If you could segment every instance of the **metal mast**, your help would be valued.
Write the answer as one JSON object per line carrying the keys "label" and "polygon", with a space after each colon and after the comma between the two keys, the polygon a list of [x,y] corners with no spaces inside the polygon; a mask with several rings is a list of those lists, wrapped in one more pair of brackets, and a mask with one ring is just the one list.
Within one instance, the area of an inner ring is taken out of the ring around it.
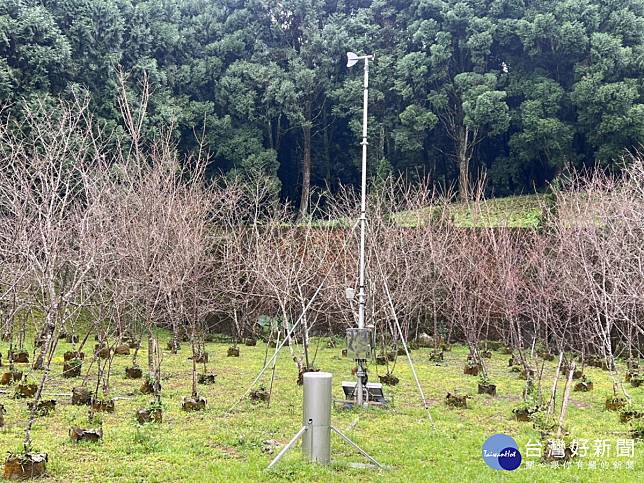
{"label": "metal mast", "polygon": [[361,204],[360,227],[360,256],[359,279],[359,307],[358,328],[364,328],[366,300],[365,285],[365,254],[366,232],[366,194],[367,172],[367,157],[368,135],[367,127],[368,119],[368,86],[369,60],[373,56],[364,56],[364,71],[363,102],[362,143],[362,160],[361,183]]}
{"label": "metal mast", "polygon": [[[347,335],[349,348],[353,347],[358,350],[352,351],[356,356],[357,365],[356,404],[361,405],[367,403],[367,396],[364,386],[364,380],[366,376],[366,358],[371,355],[373,333],[371,329],[365,329],[366,290],[365,281],[366,220],[367,160],[368,132],[368,90],[369,60],[373,60],[374,55],[367,55],[359,56],[352,52],[347,52],[348,61],[346,66],[350,67],[360,60],[364,60],[363,105],[362,138],[361,195],[359,266],[359,298],[358,331],[348,330]],[[369,350],[361,350],[362,347]]]}

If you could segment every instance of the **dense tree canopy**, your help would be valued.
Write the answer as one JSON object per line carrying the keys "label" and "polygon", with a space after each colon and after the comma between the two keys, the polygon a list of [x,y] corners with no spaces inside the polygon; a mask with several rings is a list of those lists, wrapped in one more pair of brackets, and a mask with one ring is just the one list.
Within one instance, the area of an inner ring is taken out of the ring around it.
{"label": "dense tree canopy", "polygon": [[463,196],[469,182],[487,172],[488,190],[498,195],[538,189],[567,167],[599,164],[615,169],[625,150],[636,148],[644,137],[644,1],[638,0],[13,0],[0,3],[0,100],[7,105],[2,115],[20,115],[19,101],[45,95],[73,96],[83,89],[91,93],[94,112],[108,128],[123,129],[117,103],[119,67],[129,73],[132,86],[146,74],[153,88],[145,130],[151,134],[174,125],[178,147],[185,152],[198,148],[202,132],[212,155],[211,170],[236,171],[249,176],[259,172],[272,177],[284,197],[300,201],[305,211],[313,187],[355,182],[358,176],[362,76],[359,66],[347,70],[344,59],[347,50],[372,53],[369,136],[371,176],[393,171],[412,177],[428,174],[441,185],[458,184]]}

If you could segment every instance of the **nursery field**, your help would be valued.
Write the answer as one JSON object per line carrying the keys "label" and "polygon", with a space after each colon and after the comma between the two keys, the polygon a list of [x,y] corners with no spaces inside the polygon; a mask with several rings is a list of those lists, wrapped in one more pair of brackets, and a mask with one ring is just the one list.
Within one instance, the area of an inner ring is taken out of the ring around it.
{"label": "nursery field", "polygon": [[[240,358],[227,357],[228,343],[206,343],[211,367],[217,375],[215,385],[199,385],[199,392],[209,400],[205,411],[185,413],[181,408],[181,398],[191,393],[191,372],[190,349],[186,345],[176,354],[163,350],[162,377],[163,423],[137,424],[135,410],[147,406],[152,396],[139,393],[141,381],[125,379],[124,372],[132,357],[115,355],[110,379],[111,397],[116,399],[115,413],[100,413],[104,435],[100,443],[73,443],[68,435],[70,427],[87,425],[87,408],[70,405],[70,387],[80,384],[82,378],[62,379],[63,353],[72,347],[61,340],[52,364],[51,378],[45,388],[44,399],[57,399],[57,407],[50,415],[38,418],[33,431],[34,450],[49,453],[46,481],[462,481],[592,481],[603,482],[644,481],[644,443],[635,441],[633,455],[619,454],[618,446],[629,442],[631,424],[620,423],[618,414],[604,409],[605,398],[612,392],[608,372],[592,367],[585,371],[595,385],[590,393],[571,392],[566,423],[567,439],[589,440],[587,456],[573,459],[569,467],[543,466],[539,458],[526,455],[527,444],[541,441],[531,422],[517,422],[511,412],[520,403],[525,381],[508,369],[508,356],[494,351],[488,363],[490,377],[497,385],[497,397],[476,394],[478,377],[462,375],[467,352],[465,347],[454,346],[440,366],[429,361],[429,348],[411,351],[430,406],[429,413],[423,408],[405,358],[399,357],[394,371],[401,383],[386,390],[393,402],[388,409],[345,411],[338,406],[332,411],[333,424],[347,434],[388,469],[383,471],[349,466],[365,461],[335,436],[332,443],[333,463],[329,468],[305,463],[297,447],[273,470],[265,470],[272,458],[301,426],[302,387],[296,384],[297,370],[286,348],[279,355],[271,403],[253,403],[246,397],[230,415],[224,413],[242,396],[264,362],[266,347],[261,341],[254,347],[240,346]],[[6,407],[5,426],[0,432],[0,449],[3,453],[19,451],[28,414],[26,400],[13,398],[14,386],[1,387],[0,402]],[[512,472],[499,472],[486,467],[481,455],[483,441],[497,432],[514,437],[524,458],[520,467]],[[340,380],[351,379],[352,362],[341,356],[342,341],[331,349],[324,338],[320,341],[316,366],[334,374],[334,397],[341,397]],[[444,400],[447,392],[471,395],[466,408],[448,408]],[[557,361],[545,363],[542,389],[547,400]],[[636,405],[644,404],[644,388],[627,387]],[[370,365],[372,381],[385,371],[383,366]],[[170,333],[160,333],[160,343],[164,350]],[[0,343],[0,348],[5,355],[9,344]],[[148,360],[143,348],[139,360]],[[16,364],[26,373],[28,364]],[[263,382],[270,384],[270,373]]]}

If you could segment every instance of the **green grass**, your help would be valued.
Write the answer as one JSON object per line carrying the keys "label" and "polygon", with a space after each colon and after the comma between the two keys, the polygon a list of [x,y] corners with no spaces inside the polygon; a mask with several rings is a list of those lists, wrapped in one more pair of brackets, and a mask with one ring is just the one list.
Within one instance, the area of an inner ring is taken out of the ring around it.
{"label": "green grass", "polygon": [[[442,367],[429,363],[427,349],[412,352],[423,388],[430,403],[435,430],[421,404],[406,361],[400,357],[395,372],[401,380],[398,386],[386,389],[395,405],[387,410],[333,411],[333,424],[344,431],[358,420],[348,435],[390,470],[382,471],[349,468],[348,463],[364,460],[334,436],[332,445],[333,465],[325,467],[305,463],[297,447],[272,472],[265,469],[273,457],[261,451],[265,440],[275,439],[284,445],[301,426],[302,387],[296,385],[296,368],[285,349],[279,358],[271,407],[244,400],[231,416],[223,414],[243,393],[262,365],[265,346],[241,347],[241,358],[226,358],[227,344],[209,343],[211,366],[219,376],[215,385],[199,387],[209,402],[206,412],[185,414],[180,408],[181,397],[190,394],[190,363],[186,346],[176,355],[163,352],[164,423],[139,427],[134,420],[135,409],[146,406],[151,397],[137,394],[140,381],[124,380],[124,368],[131,362],[128,356],[116,356],[112,378],[112,395],[118,397],[116,413],[103,415],[104,441],[99,444],[72,444],[67,434],[71,423],[84,417],[84,410],[68,404],[69,397],[58,396],[59,405],[52,415],[38,419],[33,435],[35,449],[49,453],[48,477],[43,481],[148,481],[342,481],[462,481],[613,482],[644,481],[644,444],[635,443],[635,470],[600,469],[597,459],[598,469],[522,467],[515,471],[500,473],[486,467],[481,456],[482,443],[495,432],[513,435],[525,456],[525,443],[539,439],[531,424],[516,422],[511,417],[511,410],[519,401],[524,382],[507,369],[507,356],[494,351],[490,364],[492,380],[498,384],[498,397],[476,395],[477,378],[461,374],[467,351],[461,346],[448,353]],[[591,393],[572,393],[567,425],[572,437],[591,439],[609,439],[614,449],[616,438],[627,438],[628,425],[619,423],[617,414],[603,410],[603,403],[610,390],[608,372],[591,368],[587,370],[596,387]],[[4,453],[18,449],[27,412],[25,401],[11,399],[12,386],[0,398],[7,410],[6,427],[0,431],[0,449]],[[340,348],[329,349],[322,343],[316,365],[334,374],[334,396],[341,397],[340,380],[351,378],[351,362],[340,356]],[[61,341],[47,393],[56,394],[66,393],[81,379],[61,379],[62,354],[70,345]],[[473,394],[468,409],[450,409],[443,404],[447,391]],[[543,391],[549,391],[555,363],[547,363]],[[629,389],[639,405],[644,403],[644,388]],[[376,380],[375,366],[371,365],[371,380]],[[7,344],[0,346],[6,356]],[[604,459],[612,465],[615,457]]]}
{"label": "green grass", "polygon": [[[479,227],[486,228],[502,227],[515,228],[535,228],[540,224],[542,215],[543,195],[539,194],[521,195],[498,198],[493,198],[483,201],[476,208],[474,203],[456,202],[445,205],[449,214],[449,218],[456,227],[463,228]],[[401,211],[392,215],[393,220],[401,227],[413,228],[427,223],[440,216],[441,205],[415,210]],[[313,222],[314,227],[327,228],[352,228],[357,220],[342,218],[330,220],[317,220]]]}
{"label": "green grass", "polygon": [[[476,209],[474,204],[461,202],[447,205],[449,215],[455,226],[464,228],[473,227],[498,227],[521,228],[534,228],[540,223],[543,199],[543,195],[532,194],[491,199],[484,201]],[[438,216],[439,207],[399,213],[394,217],[401,226],[414,227],[427,222],[433,217]]]}

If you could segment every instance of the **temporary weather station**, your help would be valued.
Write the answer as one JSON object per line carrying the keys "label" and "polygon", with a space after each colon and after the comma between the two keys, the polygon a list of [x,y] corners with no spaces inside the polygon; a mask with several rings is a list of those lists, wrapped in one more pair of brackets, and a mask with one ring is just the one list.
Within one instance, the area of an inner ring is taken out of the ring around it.
{"label": "temporary weather station", "polygon": [[[356,328],[348,328],[346,332],[347,346],[347,356],[355,360],[357,364],[356,382],[348,381],[342,381],[342,389],[348,401],[358,406],[364,406],[373,403],[381,405],[387,404],[381,383],[369,383],[366,364],[372,358],[375,347],[375,328],[373,324],[367,324],[365,320],[366,304],[365,268],[367,225],[367,158],[368,136],[368,99],[369,61],[374,59],[374,55],[358,55],[353,52],[347,52],[347,67],[351,67],[360,61],[364,59],[362,141],[361,188],[359,262],[358,322]],[[391,313],[424,406],[427,410],[428,406],[414,367],[396,312],[394,303],[380,263],[376,256],[376,263],[383,277],[384,287]],[[355,295],[353,288],[346,288],[346,298],[352,301]]]}
{"label": "temporary weather station", "polygon": [[[353,52],[347,52],[347,67],[351,67],[360,61],[364,59],[363,104],[362,137],[361,187],[360,226],[359,264],[358,308],[358,319],[357,328],[348,328],[346,332],[347,348],[347,356],[357,362],[356,382],[343,381],[342,386],[346,397],[354,401],[357,406],[368,404],[371,395],[381,403],[385,403],[381,384],[368,384],[367,368],[366,363],[372,356],[375,345],[375,331],[373,325],[365,325],[366,302],[365,273],[365,262],[367,219],[366,208],[367,172],[368,122],[368,91],[369,61],[374,59],[373,55],[358,55]],[[349,287],[346,291],[347,299],[352,300],[354,296],[354,290]]]}
{"label": "temporary weather station", "polygon": [[[347,356],[357,362],[356,381],[342,381],[342,388],[345,398],[345,407],[360,407],[374,404],[383,406],[387,404],[381,383],[369,383],[367,376],[367,362],[373,358],[375,347],[375,325],[366,322],[366,278],[367,204],[367,157],[368,135],[367,129],[369,61],[374,59],[373,55],[358,55],[352,52],[347,52],[347,66],[350,67],[364,59],[364,80],[363,103],[361,197],[359,224],[360,228],[358,292],[358,315],[357,326],[346,329]],[[274,467],[298,441],[302,438],[302,450],[310,461],[328,465],[331,459],[330,438],[331,432],[338,434],[342,439],[370,461],[376,468],[383,468],[380,464],[331,424],[331,413],[333,404],[332,391],[332,374],[325,372],[304,372],[303,377],[304,392],[303,411],[303,424],[301,428],[270,464],[269,468]],[[375,264],[383,279],[383,285],[391,315],[405,352],[424,407],[428,406],[412,361],[396,312],[394,303],[380,261],[376,255]],[[267,360],[246,391],[225,414],[230,414],[250,392],[276,358],[288,338],[284,339],[276,345],[274,354]],[[294,331],[302,321],[304,316],[326,282],[330,269],[308,302],[303,308],[302,313],[289,330]],[[353,300],[356,294],[354,288],[348,287],[345,293],[347,300]]]}

